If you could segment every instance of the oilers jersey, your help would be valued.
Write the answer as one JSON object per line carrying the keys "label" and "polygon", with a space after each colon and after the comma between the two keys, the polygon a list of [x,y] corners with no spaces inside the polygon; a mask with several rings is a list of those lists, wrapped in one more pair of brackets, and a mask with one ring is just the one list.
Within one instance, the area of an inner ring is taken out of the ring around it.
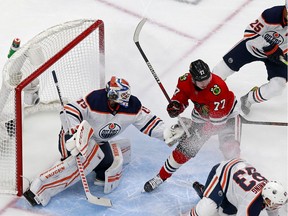
{"label": "oilers jersey", "polygon": [[[237,158],[239,159],[233,159],[228,161],[224,161],[217,165],[213,167],[207,180],[204,191],[203,196],[211,199],[219,206],[223,209],[223,213],[228,215],[247,216],[255,216],[260,215],[261,211],[265,209],[264,201],[261,193],[263,188],[266,184],[269,181],[257,171],[252,165],[248,163],[244,160]],[[270,216],[278,216],[278,210],[267,210],[267,214]],[[190,211],[195,215],[199,215],[195,212],[197,207],[197,206]]]}
{"label": "oilers jersey", "polygon": [[284,12],[287,8],[283,5],[284,6],[276,6],[265,10],[258,19],[248,25],[244,33],[244,39],[247,40],[246,47],[249,52],[254,56],[260,58],[267,58],[263,51],[263,47],[267,46],[272,43],[278,44],[283,51],[286,55],[288,51],[287,46],[287,21],[285,18]]}
{"label": "oilers jersey", "polygon": [[[123,132],[128,126],[133,125],[143,133],[149,136],[163,140],[164,122],[147,108],[143,106],[138,98],[132,95],[131,95],[128,108],[119,105],[114,109],[109,106],[107,97],[107,93],[105,89],[99,89],[92,92],[76,101],[71,102],[65,105],[64,107],[69,124],[70,124],[68,129],[63,126],[64,131],[61,133],[67,132],[69,128],[74,129],[84,120],[88,122],[94,130],[93,138],[98,143],[108,141]],[[65,145],[64,137],[63,135],[62,148],[61,146],[62,152],[65,152]],[[62,111],[61,113],[60,118],[65,118]]]}

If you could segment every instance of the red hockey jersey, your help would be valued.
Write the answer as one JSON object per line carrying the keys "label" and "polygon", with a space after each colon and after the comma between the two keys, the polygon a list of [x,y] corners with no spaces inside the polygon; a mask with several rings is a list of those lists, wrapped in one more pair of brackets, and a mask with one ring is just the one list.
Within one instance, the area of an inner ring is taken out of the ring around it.
{"label": "red hockey jersey", "polygon": [[233,92],[229,90],[224,80],[223,80],[218,76],[211,73],[212,78],[209,84],[205,89],[201,89],[196,86],[192,81],[192,77],[190,73],[187,73],[180,77],[179,77],[177,86],[173,96],[171,100],[175,100],[181,103],[186,107],[189,105],[189,98],[194,104],[194,108],[192,112],[192,119],[197,122],[201,123],[202,122],[209,121],[213,124],[225,124],[228,118],[236,116],[236,112],[234,112],[234,108],[237,102],[236,98]]}

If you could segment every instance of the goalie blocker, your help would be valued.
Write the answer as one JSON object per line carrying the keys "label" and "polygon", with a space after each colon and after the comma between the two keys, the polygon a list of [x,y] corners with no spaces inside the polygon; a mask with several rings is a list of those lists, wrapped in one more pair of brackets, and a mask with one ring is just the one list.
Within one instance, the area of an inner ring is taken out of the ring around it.
{"label": "goalie blocker", "polygon": [[[87,176],[96,167],[97,167],[104,157],[104,153],[96,142],[91,137],[91,130],[83,131],[78,130],[70,140],[69,139],[68,148],[74,153],[64,160],[56,162],[55,165],[45,171],[32,181],[30,187],[23,195],[32,206],[39,204],[46,206],[52,197],[69,187],[73,185],[80,180],[80,177],[75,156],[79,156],[84,168],[84,174]],[[105,180],[104,193],[110,193],[119,185],[122,174],[122,170],[123,164],[127,164],[130,162],[131,154],[131,145],[129,139],[122,139],[120,140],[111,142],[110,144],[112,151],[114,160],[111,166],[105,171]],[[79,142],[79,136],[81,136],[80,140],[86,140],[88,141]]]}

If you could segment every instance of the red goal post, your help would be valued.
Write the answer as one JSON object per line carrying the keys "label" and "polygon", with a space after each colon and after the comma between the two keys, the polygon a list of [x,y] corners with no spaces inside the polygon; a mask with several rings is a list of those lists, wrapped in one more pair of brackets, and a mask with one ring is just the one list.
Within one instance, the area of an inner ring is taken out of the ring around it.
{"label": "red goal post", "polygon": [[[23,190],[23,134],[22,130],[24,117],[30,113],[39,112],[47,110],[60,110],[61,108],[51,71],[55,70],[58,78],[61,83],[61,89],[63,96],[64,102],[75,100],[96,88],[101,88],[105,86],[105,57],[104,34],[104,24],[102,20],[90,20],[84,19],[67,22],[50,28],[42,32],[29,41],[16,52],[5,64],[2,73],[2,84],[0,93],[0,193],[23,195]],[[31,88],[36,85],[36,94],[39,99],[39,103],[35,104],[26,104],[25,99],[31,92]]]}

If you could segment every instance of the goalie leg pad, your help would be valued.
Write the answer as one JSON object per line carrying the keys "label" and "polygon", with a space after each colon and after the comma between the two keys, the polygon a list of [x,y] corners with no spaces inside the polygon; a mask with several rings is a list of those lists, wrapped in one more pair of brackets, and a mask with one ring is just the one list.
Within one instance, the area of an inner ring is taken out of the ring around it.
{"label": "goalie leg pad", "polygon": [[120,148],[122,153],[123,159],[123,165],[126,165],[130,163],[131,159],[131,143],[129,139],[119,139],[121,140],[117,140],[110,142],[112,143],[116,143]]}
{"label": "goalie leg pad", "polygon": [[112,151],[114,160],[111,166],[105,172],[105,180],[104,193],[111,193],[114,189],[118,187],[122,175],[123,163],[123,157],[121,149],[117,144],[118,143],[112,143],[110,144]]}
{"label": "goalie leg pad", "polygon": [[[51,198],[62,191],[71,186],[80,180],[80,176],[76,162],[75,157],[71,156],[62,161],[59,161],[52,167],[46,171],[40,174],[32,183],[30,187],[30,191],[35,194],[35,198],[36,202],[45,206],[48,204]],[[104,157],[104,153],[103,152],[95,141],[94,141],[89,144],[88,154],[87,158],[81,157],[81,161],[84,168],[85,166],[84,172],[87,176],[93,169],[95,167],[99,164]]]}
{"label": "goalie leg pad", "polygon": [[30,187],[30,191],[36,196],[34,198],[37,203],[46,206],[49,202],[51,198],[51,197],[64,190],[64,187],[58,187],[56,186],[51,189],[45,189],[49,184],[53,184],[53,182],[55,182],[65,176],[69,176],[73,171],[76,171],[76,163],[73,157],[69,157],[65,160],[56,162],[55,165],[46,171],[42,173],[34,180],[33,181]]}

